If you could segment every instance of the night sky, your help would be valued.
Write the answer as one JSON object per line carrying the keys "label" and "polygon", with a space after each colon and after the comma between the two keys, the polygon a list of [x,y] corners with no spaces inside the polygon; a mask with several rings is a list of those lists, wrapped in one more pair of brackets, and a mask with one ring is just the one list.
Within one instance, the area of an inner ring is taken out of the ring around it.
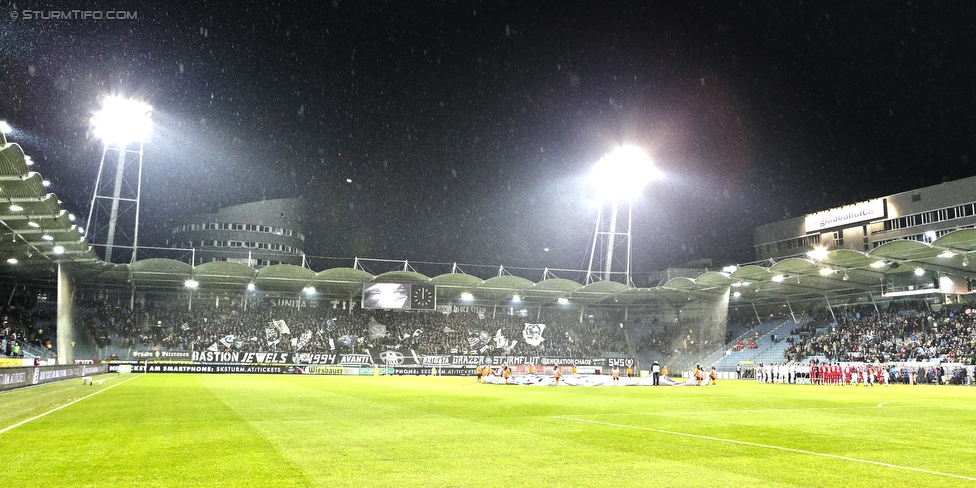
{"label": "night sky", "polygon": [[621,143],[645,148],[666,177],[649,185],[634,207],[634,267],[640,273],[711,257],[717,266],[751,261],[754,226],[832,207],[976,174],[976,63],[975,6],[969,2],[708,2],[592,1],[437,2],[346,0],[320,4],[189,2],[69,2],[74,9],[137,11],[138,20],[12,20],[8,12],[68,7],[35,2],[8,4],[0,19],[0,116],[18,131],[7,138],[22,145],[68,210],[86,214],[102,149],[87,127],[101,95],[113,93],[142,98],[154,106],[155,134],[146,151],[140,244],[164,246],[170,223],[183,215],[264,198],[302,197],[308,205],[306,253],[313,256],[364,257],[514,266],[585,269],[596,216],[585,173],[605,154]]}

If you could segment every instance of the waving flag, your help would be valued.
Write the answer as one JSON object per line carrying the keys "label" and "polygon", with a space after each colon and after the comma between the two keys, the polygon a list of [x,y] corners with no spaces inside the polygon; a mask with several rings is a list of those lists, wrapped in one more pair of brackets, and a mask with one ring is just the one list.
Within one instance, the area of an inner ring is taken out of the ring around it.
{"label": "waving flag", "polygon": [[358,342],[359,338],[357,335],[348,334],[339,338],[337,342],[341,345],[352,348]]}
{"label": "waving flag", "polygon": [[546,327],[546,324],[535,324],[525,323],[525,326],[523,330],[523,338],[526,343],[535,347],[539,347],[545,339],[542,335]]}
{"label": "waving flag", "polygon": [[268,346],[273,346],[278,344],[280,340],[280,333],[276,327],[270,322],[265,329],[266,342]]}
{"label": "waving flag", "polygon": [[310,341],[312,337],[312,331],[307,331],[301,335],[297,340],[296,346],[296,350],[300,350],[306,347]]}
{"label": "waving flag", "polygon": [[376,321],[371,317],[368,326],[368,335],[371,340],[382,338],[387,336],[387,326]]}
{"label": "waving flag", "polygon": [[272,322],[273,326],[277,329],[279,333],[284,334],[290,334],[290,330],[284,320],[273,320]]}

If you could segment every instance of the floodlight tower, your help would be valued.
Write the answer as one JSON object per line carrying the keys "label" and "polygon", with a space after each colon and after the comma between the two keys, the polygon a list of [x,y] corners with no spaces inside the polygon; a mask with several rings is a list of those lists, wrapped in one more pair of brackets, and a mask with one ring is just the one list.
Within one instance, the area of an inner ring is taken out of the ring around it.
{"label": "floodlight tower", "polygon": [[[613,281],[621,276],[625,284],[632,287],[631,270],[632,220],[632,206],[634,198],[640,195],[643,188],[648,182],[661,176],[659,171],[653,167],[650,159],[644,151],[632,146],[621,146],[602,158],[592,171],[591,178],[599,194],[600,201],[586,280],[586,284],[596,281]],[[619,207],[622,203],[626,205],[625,216]],[[621,243],[617,241],[618,237],[624,240],[624,249],[620,249]],[[626,229],[618,231],[618,224]]]}
{"label": "floodlight tower", "polygon": [[[114,248],[122,248],[131,253],[128,257],[128,262],[135,262],[137,253],[139,213],[144,144],[149,142],[152,130],[152,107],[140,101],[111,96],[104,99],[101,110],[92,117],[91,122],[95,136],[103,142],[103,151],[86,226],[88,242],[94,245],[104,245],[104,260],[112,263]],[[111,155],[116,161],[114,179],[107,175],[106,159]],[[127,154],[137,155],[135,164],[127,160]]]}

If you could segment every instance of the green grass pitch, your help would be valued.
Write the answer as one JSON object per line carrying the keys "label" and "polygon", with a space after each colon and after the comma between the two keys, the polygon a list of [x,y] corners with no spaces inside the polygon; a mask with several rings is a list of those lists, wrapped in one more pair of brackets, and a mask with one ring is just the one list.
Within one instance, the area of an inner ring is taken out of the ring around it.
{"label": "green grass pitch", "polygon": [[3,487],[105,486],[122,487],[228,486],[239,487],[449,486],[490,487],[532,486],[801,487],[860,486],[901,487],[976,486],[976,388],[951,386],[819,387],[804,385],[760,385],[750,381],[723,381],[712,387],[531,387],[475,384],[473,378],[431,377],[353,377],[281,375],[156,375],[97,376],[95,386],[82,385],[81,379],[0,394],[0,452],[4,461],[0,474]]}

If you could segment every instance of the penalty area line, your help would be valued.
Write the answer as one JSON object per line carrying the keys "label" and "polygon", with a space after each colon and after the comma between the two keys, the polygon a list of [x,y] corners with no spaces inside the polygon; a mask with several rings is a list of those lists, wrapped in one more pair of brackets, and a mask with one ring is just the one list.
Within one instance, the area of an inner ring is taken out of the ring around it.
{"label": "penalty area line", "polygon": [[94,392],[90,394],[72,401],[30,418],[0,430],[0,435],[5,433],[18,427],[38,419],[91,397],[113,388],[119,386],[140,376],[144,375],[134,376],[133,377]]}
{"label": "penalty area line", "polygon": [[932,475],[942,476],[971,481],[976,481],[976,477],[967,476],[887,463],[831,454],[786,447],[756,443],[752,442],[665,430],[653,428],[607,422],[563,416],[554,416],[553,418],[571,421],[589,423],[620,428],[640,430],[656,433],[686,437],[768,449],[827,458],[873,465],[895,469],[899,469]]}

